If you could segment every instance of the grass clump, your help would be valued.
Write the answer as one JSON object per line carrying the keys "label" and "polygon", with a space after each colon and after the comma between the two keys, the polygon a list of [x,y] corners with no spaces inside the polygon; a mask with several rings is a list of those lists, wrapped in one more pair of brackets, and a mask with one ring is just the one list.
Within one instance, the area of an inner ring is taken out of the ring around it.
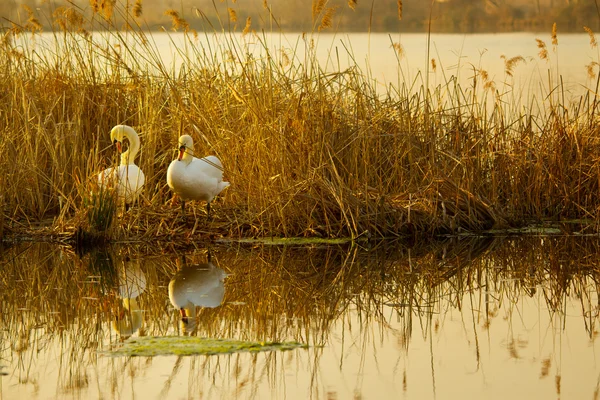
{"label": "grass clump", "polygon": [[[94,203],[87,223],[99,231],[108,231],[111,206],[100,199],[85,200],[90,189],[81,184],[107,166],[110,128],[119,122],[131,125],[140,133],[142,145],[138,161],[148,180],[140,204],[114,220],[114,238],[172,239],[175,235],[227,235],[233,237],[380,237],[449,234],[521,226],[537,221],[582,218],[599,221],[600,137],[597,126],[597,90],[591,90],[573,104],[566,100],[556,73],[550,69],[547,93],[524,104],[510,97],[513,71],[523,58],[505,56],[506,74],[504,83],[492,82],[485,70],[473,68],[472,86],[463,87],[452,77],[431,90],[428,80],[401,81],[381,94],[366,72],[355,64],[346,69],[332,69],[319,63],[316,50],[317,32],[330,24],[316,23],[313,32],[305,34],[287,51],[273,52],[266,37],[243,27],[244,33],[213,25],[203,12],[198,14],[207,31],[192,30],[182,14],[169,10],[175,32],[168,34],[177,61],[170,65],[161,58],[153,37],[147,34],[137,16],[113,2],[110,9],[99,9],[89,21],[72,8],[57,9],[57,31],[45,36],[15,25],[7,30],[0,48],[0,114],[8,123],[0,141],[4,156],[0,161],[0,189],[4,195],[8,226],[28,226],[46,222],[54,230],[77,232],[85,208]],[[215,154],[222,160],[231,188],[216,202],[214,219],[202,221],[203,215],[181,224],[165,180],[166,169],[175,156],[177,137],[184,133],[193,135],[199,155]],[[541,62],[547,62],[559,44],[554,29],[551,49],[539,40]],[[50,48],[41,47],[42,38],[52,37]],[[355,60],[350,49],[346,58]]]}
{"label": "grass clump", "polygon": [[183,336],[172,336],[168,337],[144,337],[130,338],[115,350],[105,353],[111,356],[144,356],[149,357],[153,356],[168,355],[186,356],[197,355],[206,355],[229,354],[237,352],[285,351],[300,348],[307,348],[307,345],[296,342],[257,342],[228,339],[218,339]]}
{"label": "grass clump", "polygon": [[89,197],[85,199],[83,204],[87,211],[87,221],[92,231],[107,233],[112,225],[117,208],[117,199],[114,190],[110,190],[105,188],[100,187],[97,191],[92,192]]}

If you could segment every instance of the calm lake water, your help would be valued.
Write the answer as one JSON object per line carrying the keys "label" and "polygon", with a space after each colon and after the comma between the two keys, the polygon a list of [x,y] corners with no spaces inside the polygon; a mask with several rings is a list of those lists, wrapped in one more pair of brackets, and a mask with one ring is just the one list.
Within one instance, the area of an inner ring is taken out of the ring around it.
{"label": "calm lake water", "polygon": [[[155,64],[160,59],[166,70],[180,76],[183,60],[192,60],[191,68],[203,68],[197,61],[206,55],[208,59],[224,68],[231,67],[233,58],[245,62],[247,53],[256,58],[264,57],[266,48],[270,49],[272,57],[287,71],[292,65],[309,64],[306,47],[314,47],[321,69],[332,72],[345,70],[350,66],[356,66],[374,82],[377,90],[384,94],[391,84],[397,88],[405,85],[410,92],[416,92],[427,82],[431,88],[440,87],[442,95],[455,80],[464,88],[472,88],[475,71],[484,70],[505,102],[518,102],[530,106],[534,95],[539,101],[554,92],[567,100],[595,90],[598,65],[593,67],[594,75],[590,79],[586,66],[592,63],[600,63],[600,50],[590,45],[590,37],[586,34],[558,34],[558,44],[553,46],[550,33],[456,34],[431,34],[429,54],[427,34],[343,33],[338,34],[320,33],[315,35],[292,33],[265,33],[258,36],[237,34],[199,33],[199,37],[186,40],[182,33],[155,32],[145,36],[143,41],[131,33],[108,36],[103,33],[94,33],[95,51],[102,55],[104,49],[111,48],[106,53],[112,59],[116,53],[134,70]],[[34,48],[43,55],[45,47],[52,54],[58,53],[59,63],[64,64],[64,54],[57,50],[55,34],[45,33],[33,39],[23,36],[20,45]],[[524,60],[516,64],[510,77],[506,72],[504,59],[522,56]],[[548,53],[548,59],[540,59],[537,39],[544,41]],[[392,42],[402,46],[402,55],[396,54]],[[481,90],[483,83],[479,73],[477,85]],[[435,59],[435,68],[431,67],[431,59]],[[76,39],[80,46],[85,42]],[[86,65],[92,59],[85,58]]]}
{"label": "calm lake water", "polygon": [[[79,255],[66,247],[40,243],[25,243],[3,249],[0,259],[0,280],[2,332],[0,398],[7,399],[182,399],[401,399],[526,399],[537,398],[590,399],[597,397],[600,385],[600,348],[595,347],[599,325],[600,241],[597,237],[524,237],[518,238],[456,239],[434,245],[408,247],[391,243],[368,246],[295,247],[214,245],[210,265],[207,261],[207,249],[197,248],[181,252],[155,246],[116,246]],[[311,347],[288,351],[202,356],[113,357],[107,352],[119,348],[128,337],[177,335],[250,340],[300,341]],[[186,325],[169,299],[184,295],[197,304]]]}

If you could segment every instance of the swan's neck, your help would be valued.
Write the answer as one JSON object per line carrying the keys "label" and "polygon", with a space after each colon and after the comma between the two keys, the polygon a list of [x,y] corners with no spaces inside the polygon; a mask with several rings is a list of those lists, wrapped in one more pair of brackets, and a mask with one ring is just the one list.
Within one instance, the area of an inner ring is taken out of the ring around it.
{"label": "swan's neck", "polygon": [[188,300],[184,308],[184,311],[187,317],[195,317],[196,315],[195,310],[196,312],[196,305],[190,301]]}
{"label": "swan's neck", "polygon": [[189,148],[188,147],[185,151],[181,160],[183,162],[187,165],[189,165],[192,161],[194,158],[194,150]]}
{"label": "swan's neck", "polygon": [[121,155],[121,165],[126,165],[133,164],[136,156],[140,148],[140,141],[137,135],[130,132],[126,132],[125,135],[129,142],[129,146],[127,151],[123,152]]}
{"label": "swan's neck", "polygon": [[123,298],[122,300],[124,308],[131,312],[140,311],[140,308],[136,298]]}

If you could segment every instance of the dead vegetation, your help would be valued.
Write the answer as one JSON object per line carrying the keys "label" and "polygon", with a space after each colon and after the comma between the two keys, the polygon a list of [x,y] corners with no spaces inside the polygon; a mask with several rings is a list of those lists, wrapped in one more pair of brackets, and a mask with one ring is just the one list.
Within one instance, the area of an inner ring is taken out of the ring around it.
{"label": "dead vegetation", "polygon": [[[260,237],[264,236],[367,237],[427,236],[522,226],[532,221],[585,219],[594,223],[599,219],[600,133],[597,124],[597,89],[592,89],[575,104],[565,102],[558,77],[545,98],[532,101],[525,107],[498,94],[484,71],[474,71],[472,87],[463,88],[452,80],[437,88],[414,90],[415,82],[406,82],[381,94],[358,66],[330,73],[319,66],[313,43],[318,30],[303,37],[305,48],[274,55],[262,36],[247,33],[261,48],[259,55],[248,52],[248,44],[233,33],[219,35],[215,47],[203,47],[181,14],[173,15],[175,32],[171,38],[182,64],[165,66],[151,38],[132,15],[126,28],[111,25],[112,14],[127,11],[116,8],[98,10],[93,23],[106,29],[101,35],[91,33],[75,8],[57,10],[57,32],[43,37],[31,17],[25,26],[14,25],[5,31],[0,49],[0,117],[4,122],[0,139],[0,188],[4,234],[39,234],[71,240],[90,230],[90,213],[97,212],[88,200],[96,173],[117,160],[107,134],[112,126],[119,123],[132,125],[141,135],[142,148],[137,162],[148,177],[140,203],[126,212],[118,208],[110,226],[99,237],[78,240],[187,238],[197,236]],[[214,205],[215,216],[209,220],[199,206],[183,221],[166,185],[165,170],[174,157],[177,137],[184,132],[193,136],[200,154],[215,154],[224,162],[226,179],[233,184]],[[506,61],[509,72],[519,60],[517,56]],[[42,38],[52,38],[50,47],[42,46]],[[546,58],[554,51],[544,45]]]}

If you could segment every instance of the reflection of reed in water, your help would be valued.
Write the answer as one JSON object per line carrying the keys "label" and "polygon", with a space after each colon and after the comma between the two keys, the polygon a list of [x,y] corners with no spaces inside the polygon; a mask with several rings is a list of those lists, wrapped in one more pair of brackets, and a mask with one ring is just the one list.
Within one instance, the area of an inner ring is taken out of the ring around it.
{"label": "reflection of reed in water", "polygon": [[[411,335],[419,332],[430,340],[444,332],[444,317],[449,310],[458,309],[473,315],[473,326],[464,326],[474,339],[469,345],[480,362],[479,335],[519,317],[515,310],[522,300],[531,296],[552,314],[557,332],[561,332],[566,302],[580,301],[583,323],[592,340],[599,327],[597,285],[600,281],[600,245],[596,240],[530,237],[500,241],[461,239],[442,244],[408,248],[401,245],[378,244],[366,252],[357,247],[240,248],[235,251],[219,250],[219,261],[233,272],[228,277],[226,299],[217,267],[206,264],[195,271],[193,263],[178,270],[168,253],[144,258],[144,274],[133,272],[130,276],[143,276],[143,295],[120,287],[118,282],[128,282],[128,276],[108,267],[107,255],[86,255],[83,263],[71,253],[44,244],[9,249],[0,255],[0,321],[5,329],[2,333],[2,358],[9,385],[38,386],[43,394],[46,367],[41,365],[59,353],[57,385],[65,392],[79,393],[96,384],[118,391],[128,384],[124,376],[134,377],[152,364],[141,360],[112,359],[108,362],[95,356],[95,350],[112,346],[109,321],[113,321],[115,304],[124,307],[122,298],[135,297],[145,311],[145,329],[150,336],[174,334],[170,324],[165,289],[171,280],[175,283],[187,273],[205,275],[204,292],[209,294],[196,303],[191,299],[176,302],[193,311],[197,305],[225,305],[204,310],[196,330],[199,335],[254,340],[296,340],[311,344],[331,344],[340,328],[357,339],[355,348],[367,348],[380,334],[395,335],[401,351],[411,345]],[[250,387],[265,377],[253,375],[254,365],[243,354],[230,357],[197,357],[188,362],[198,371],[190,385],[199,388],[203,378],[227,380],[233,374]],[[252,358],[268,365],[271,371],[287,371],[282,362],[298,357],[294,351],[282,357],[265,355]],[[510,357],[521,357],[525,343],[508,335],[504,349]],[[540,374],[560,376],[559,365],[546,354],[540,360]],[[307,369],[319,383],[319,356],[324,349],[315,349]],[[98,381],[90,378],[91,365],[105,367]],[[105,295],[111,286],[122,297]],[[123,248],[121,253],[136,254],[136,248]],[[184,367],[172,374],[187,374]]]}
{"label": "reflection of reed in water", "polygon": [[168,286],[168,293],[171,304],[180,312],[182,328],[185,333],[191,333],[196,327],[196,307],[215,308],[222,304],[225,292],[224,280],[227,275],[222,269],[215,266],[211,261],[209,253],[208,263],[188,265],[185,261],[185,257],[182,258],[180,269],[172,278]]}
{"label": "reflection of reed in water", "polygon": [[1,322],[4,328],[1,342],[11,345],[2,348],[2,359],[8,364],[6,372],[12,377],[16,376],[19,386],[38,388],[43,384],[48,368],[35,369],[45,354],[53,354],[51,370],[58,376],[57,389],[59,393],[76,392],[86,389],[90,383],[89,371],[86,367],[89,363],[88,350],[94,348],[96,343],[102,343],[104,336],[95,319],[98,292],[92,289],[90,283],[97,280],[98,275],[82,266],[74,255],[59,247],[36,244],[25,246],[16,246],[0,255],[0,284],[2,296]]}

